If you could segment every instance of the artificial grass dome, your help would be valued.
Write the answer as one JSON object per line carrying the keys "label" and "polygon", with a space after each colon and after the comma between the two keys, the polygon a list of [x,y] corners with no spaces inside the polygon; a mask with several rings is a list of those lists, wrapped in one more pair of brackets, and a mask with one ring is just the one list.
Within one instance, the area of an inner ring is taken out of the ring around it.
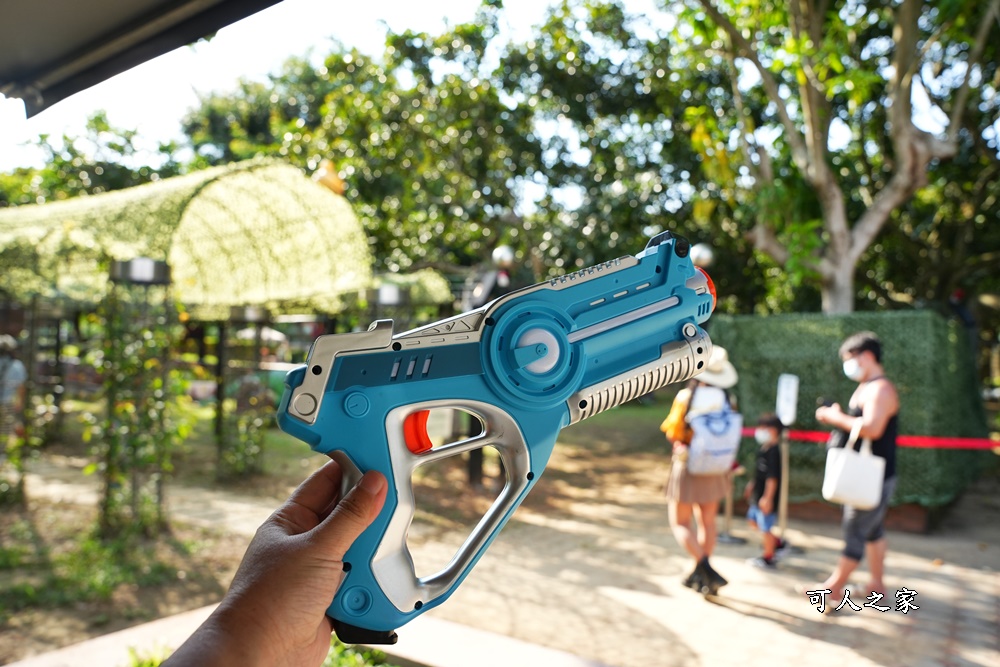
{"label": "artificial grass dome", "polygon": [[254,303],[277,312],[293,310],[338,311],[342,295],[371,285],[372,260],[363,229],[345,199],[306,177],[298,168],[281,162],[268,160],[235,163],[114,192],[37,205],[0,210],[0,289],[19,301],[33,297],[84,303],[99,302],[105,295],[111,261],[147,257],[171,265],[173,297],[204,317],[226,316],[230,307]]}

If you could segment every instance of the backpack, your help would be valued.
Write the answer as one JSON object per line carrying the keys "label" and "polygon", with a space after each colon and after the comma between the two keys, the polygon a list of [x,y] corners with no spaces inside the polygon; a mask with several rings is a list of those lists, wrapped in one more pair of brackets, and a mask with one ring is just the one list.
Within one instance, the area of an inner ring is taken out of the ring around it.
{"label": "backpack", "polygon": [[717,475],[729,472],[736,457],[742,438],[743,416],[730,408],[727,403],[722,410],[700,414],[689,419],[689,424],[693,432],[688,454],[687,467],[688,473],[694,475]]}

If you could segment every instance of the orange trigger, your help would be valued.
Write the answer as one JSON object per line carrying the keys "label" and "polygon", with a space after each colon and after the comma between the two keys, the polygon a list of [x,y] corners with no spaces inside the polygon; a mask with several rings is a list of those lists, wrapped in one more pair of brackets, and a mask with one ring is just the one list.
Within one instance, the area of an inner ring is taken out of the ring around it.
{"label": "orange trigger", "polygon": [[410,451],[415,454],[422,454],[429,451],[434,447],[427,432],[427,423],[430,412],[429,410],[422,410],[413,413],[405,418],[403,427],[405,444]]}

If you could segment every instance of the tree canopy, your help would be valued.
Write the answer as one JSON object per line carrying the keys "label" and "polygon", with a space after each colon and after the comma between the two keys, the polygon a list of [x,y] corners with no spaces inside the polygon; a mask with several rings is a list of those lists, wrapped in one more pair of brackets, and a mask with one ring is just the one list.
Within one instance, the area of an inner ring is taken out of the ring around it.
{"label": "tree canopy", "polygon": [[[637,250],[648,236],[668,227],[713,247],[722,310],[734,312],[902,307],[946,303],[957,288],[972,294],[999,291],[997,265],[998,136],[997,0],[871,2],[867,0],[664,0],[653,15],[630,15],[627,3],[566,0],[555,3],[529,39],[519,42],[504,39],[502,0],[486,0],[475,19],[436,35],[408,31],[389,35],[382,55],[336,46],[320,63],[296,56],[265,82],[241,81],[232,91],[210,93],[182,122],[195,158],[190,164],[166,163],[165,169],[196,169],[259,156],[279,156],[313,173],[329,158],[366,232],[378,271],[465,267],[486,261],[495,245],[511,244],[537,279]],[[21,174],[15,193],[0,183],[11,203],[76,194],[45,190],[37,174]],[[78,168],[80,155],[65,155],[58,160]]]}
{"label": "tree canopy", "polygon": [[[758,248],[779,263],[813,275],[821,284],[825,312],[847,312],[854,308],[856,266],[886,226],[899,223],[903,210],[917,193],[947,170],[946,162],[980,144],[996,161],[997,64],[998,0],[937,3],[915,0],[886,4],[862,0],[782,2],[735,0],[691,0],[672,4],[680,16],[674,34],[681,66],[717,73],[727,89],[718,92],[732,101],[732,113],[720,113],[720,103],[690,110],[710,138],[705,162],[737,162],[728,184],[741,205],[743,221]],[[925,97],[924,111],[915,107]]]}

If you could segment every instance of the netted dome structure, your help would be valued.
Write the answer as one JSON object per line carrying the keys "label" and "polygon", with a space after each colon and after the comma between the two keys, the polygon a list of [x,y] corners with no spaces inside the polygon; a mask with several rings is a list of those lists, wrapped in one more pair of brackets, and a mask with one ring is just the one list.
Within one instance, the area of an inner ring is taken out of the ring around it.
{"label": "netted dome structure", "polygon": [[335,312],[342,307],[341,296],[370,286],[372,261],[364,231],[345,199],[306,177],[299,169],[282,162],[268,160],[236,163],[115,192],[38,205],[0,210],[0,289],[13,299],[24,300],[34,297],[87,303],[100,301],[105,293],[110,261],[146,257],[170,264],[174,297],[202,318],[225,318],[231,306],[254,304],[276,312],[312,311]]}

